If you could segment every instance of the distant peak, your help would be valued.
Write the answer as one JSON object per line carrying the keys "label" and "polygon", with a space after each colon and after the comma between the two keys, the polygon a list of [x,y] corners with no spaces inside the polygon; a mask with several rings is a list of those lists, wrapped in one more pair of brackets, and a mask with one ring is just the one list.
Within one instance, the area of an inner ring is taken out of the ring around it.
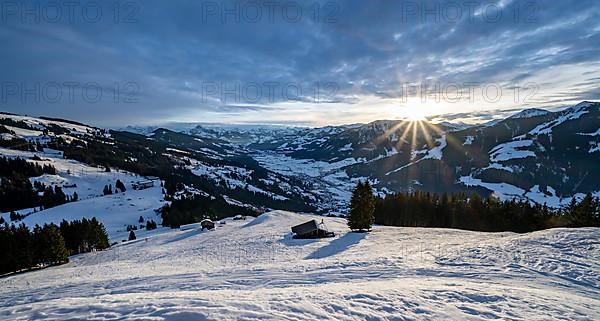
{"label": "distant peak", "polygon": [[576,105],[572,107],[574,108],[586,108],[591,106],[600,104],[599,102],[585,101],[581,102]]}
{"label": "distant peak", "polygon": [[532,109],[527,109],[513,115],[508,118],[513,119],[528,118],[544,116],[549,114],[552,112],[543,109],[535,108],[530,108]]}

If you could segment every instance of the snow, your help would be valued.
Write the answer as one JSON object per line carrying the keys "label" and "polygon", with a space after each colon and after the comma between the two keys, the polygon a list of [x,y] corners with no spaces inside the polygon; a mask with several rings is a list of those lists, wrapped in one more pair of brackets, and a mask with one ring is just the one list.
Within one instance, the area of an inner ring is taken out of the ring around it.
{"label": "snow", "polygon": [[[445,229],[401,228],[376,226],[371,233],[349,233],[344,219],[317,217],[277,211],[265,214],[251,222],[229,220],[212,231],[162,230],[138,240],[117,245],[108,250],[75,256],[69,264],[0,279],[0,318],[7,320],[71,320],[75,319],[114,320],[128,319],[147,320],[516,320],[600,320],[600,274],[600,228],[554,229],[525,234],[503,233],[483,233]],[[317,240],[292,240],[289,233],[291,226],[314,218],[323,223],[338,235],[334,238]]]}
{"label": "snow", "polygon": [[527,109],[520,112],[509,117],[509,119],[513,119],[528,118],[544,116],[550,114],[551,112],[541,109],[533,108],[531,109]]}
{"label": "snow", "polygon": [[518,159],[530,157],[536,157],[536,155],[533,151],[519,149],[519,148],[528,147],[533,144],[533,140],[518,140],[501,144],[496,146],[490,150],[490,157],[491,161],[495,162],[506,161],[513,159]]}
{"label": "snow", "polygon": [[343,146],[343,147],[338,150],[340,151],[350,151],[354,150],[352,148],[352,143],[349,143]]}
{"label": "snow", "polygon": [[[49,120],[27,116],[14,115],[4,114],[0,114],[0,119],[11,119],[18,122],[21,121],[29,125],[30,127],[41,130],[45,128],[50,125],[55,125],[69,130],[71,134],[78,135],[89,135],[93,133],[97,134],[99,132],[97,129],[87,126],[74,124],[61,121]],[[18,133],[18,135],[29,136],[39,136],[42,132],[37,132],[24,129],[18,129],[21,134]],[[10,127],[11,130],[15,130],[15,127]]]}
{"label": "snow", "polygon": [[505,166],[501,164],[497,163],[491,163],[485,168],[482,169],[484,170],[489,169],[493,169],[502,170],[513,173],[514,172],[514,168]]}
{"label": "snow", "polygon": [[[157,214],[156,210],[165,205],[162,194],[162,190],[160,186],[156,186],[143,190],[129,190],[124,193],[121,193],[99,197],[92,198],[69,203],[30,214],[20,222],[24,223],[30,227],[47,223],[54,223],[58,225],[63,219],[68,221],[77,220],[84,218],[90,219],[94,217],[105,226],[111,242],[117,242],[127,238],[128,233],[126,230],[127,225],[139,225],[138,220],[141,215],[146,220],[151,219],[159,223],[162,221],[161,217]],[[1,215],[9,222],[9,214]],[[136,231],[138,237],[143,236]]]}
{"label": "snow", "polygon": [[[141,180],[146,180],[145,178],[129,172],[114,169],[106,173],[104,168],[93,167],[74,160],[64,159],[61,152],[51,149],[44,149],[44,152],[29,152],[0,148],[0,155],[13,158],[20,157],[32,163],[53,165],[57,171],[56,175],[45,174],[41,176],[29,178],[31,182],[38,181],[50,186],[61,186],[66,196],[72,196],[74,192],[77,192],[79,200],[41,211],[34,211],[34,209],[22,209],[16,212],[28,216],[21,221],[31,227],[37,224],[51,223],[59,224],[63,219],[70,220],[95,217],[105,225],[111,241],[119,241],[127,236],[126,225],[137,225],[140,216],[160,222],[161,218],[154,211],[163,206],[164,202],[160,183],[156,183],[154,187],[139,191],[133,190],[131,183]],[[117,178],[126,185],[127,192],[104,196],[103,191],[104,186],[110,184],[114,189]],[[9,213],[0,213],[6,221],[10,222]],[[43,160],[39,161],[30,160],[35,154]]]}
{"label": "snow", "polygon": [[[97,197],[103,195],[103,189],[105,185],[111,185],[114,189],[117,178],[125,184],[127,189],[132,189],[131,183],[141,180],[146,180],[142,177],[132,173],[116,169],[106,172],[104,167],[93,167],[80,162],[62,157],[62,152],[51,149],[44,149],[44,152],[30,152],[0,148],[0,155],[6,157],[10,157],[14,158],[19,157],[25,159],[29,162],[41,165],[50,165],[57,169],[57,175],[53,175],[45,174],[41,176],[29,178],[31,182],[37,181],[50,186],[61,186],[65,194],[70,196],[76,191],[80,199],[85,199]],[[30,159],[36,155],[43,160],[37,162]],[[65,187],[63,186],[76,185],[76,187]]]}
{"label": "snow", "polygon": [[494,183],[484,182],[480,179],[469,176],[460,177],[459,181],[466,186],[480,186],[488,189],[494,192],[495,196],[504,201],[507,200],[518,199],[525,194],[525,191],[522,189],[513,185],[505,183]]}
{"label": "snow", "polygon": [[171,148],[167,147],[169,148],[164,149],[169,152],[174,152],[176,153],[189,155],[192,153],[189,153],[189,152],[174,148]]}
{"label": "snow", "polygon": [[4,127],[13,132],[19,137],[24,138],[30,140],[37,138],[44,135],[41,131],[25,129],[17,127],[7,126],[9,125],[4,125]]}
{"label": "snow", "polygon": [[541,192],[539,185],[534,185],[525,195],[525,196],[539,204],[546,204],[552,208],[557,208],[567,204],[571,199],[562,199],[556,195],[555,189],[550,186],[547,187],[547,193]]}
{"label": "snow", "polygon": [[529,132],[529,134],[534,135],[548,135],[552,133],[552,129],[557,126],[567,121],[574,120],[579,118],[583,115],[590,112],[586,109],[592,104],[587,102],[583,102],[562,112],[560,116],[553,120],[539,125]]}
{"label": "snow", "polygon": [[[559,197],[553,187],[549,186],[546,187],[547,193],[542,192],[539,185],[535,185],[528,191],[522,189],[516,186],[506,183],[492,183],[483,181],[470,175],[458,178],[460,183],[466,186],[481,186],[493,192],[493,195],[504,201],[509,201],[514,199],[519,200],[525,200],[539,204],[546,204],[548,207],[557,209],[568,205],[573,198],[577,199],[579,202],[586,195],[582,193],[577,193],[573,195],[563,195]],[[592,192],[593,197],[600,197],[600,190]]]}
{"label": "snow", "polygon": [[474,138],[476,137],[472,136],[466,136],[463,145],[472,145],[473,141],[474,143]]}
{"label": "snow", "polygon": [[443,150],[447,145],[446,135],[445,134],[440,137],[440,138],[436,139],[436,143],[440,144],[428,151],[427,155],[422,158],[423,159],[434,159],[441,160],[443,156]]}
{"label": "snow", "polygon": [[412,160],[422,153],[426,155],[416,161],[406,164],[400,167],[386,173],[385,175],[387,176],[394,173],[398,172],[408,167],[416,164],[422,161],[422,160],[431,159],[441,160],[443,156],[443,150],[447,145],[446,135],[444,133],[441,137],[436,139],[437,145],[430,150],[426,150],[414,151],[411,152],[411,160]]}
{"label": "snow", "polygon": [[250,181],[253,171],[245,168],[227,165],[217,166],[212,166],[201,162],[193,158],[186,157],[184,158],[192,164],[188,167],[194,175],[208,178],[215,182],[215,184],[219,184],[223,183],[225,187],[231,189],[242,188],[254,193],[260,193],[268,196],[275,200],[284,201],[290,199],[289,198],[267,191],[246,182]]}
{"label": "snow", "polygon": [[[588,153],[592,153],[600,151],[600,141],[591,141],[589,142],[590,148],[588,151]],[[577,133],[578,135],[595,137],[598,136],[600,136],[600,127],[596,132],[590,133]]]}
{"label": "snow", "polygon": [[371,163],[385,158],[391,157],[395,155],[399,154],[399,152],[395,147],[391,147],[391,149],[384,148],[385,152],[385,154],[381,154],[374,158],[367,161],[367,163]]}
{"label": "snow", "polygon": [[596,132],[590,133],[578,133],[578,135],[589,136],[600,136],[600,127]]}

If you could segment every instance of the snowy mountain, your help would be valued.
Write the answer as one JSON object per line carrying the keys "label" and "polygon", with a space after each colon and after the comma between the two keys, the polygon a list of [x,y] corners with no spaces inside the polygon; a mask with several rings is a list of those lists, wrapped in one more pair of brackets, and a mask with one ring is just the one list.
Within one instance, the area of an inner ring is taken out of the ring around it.
{"label": "snowy mountain", "polygon": [[552,112],[547,111],[547,110],[535,108],[530,108],[532,109],[527,109],[513,115],[508,118],[514,119],[523,118],[528,118],[544,116],[548,115]]}
{"label": "snowy mountain", "polygon": [[[344,219],[326,218],[276,211],[245,221],[226,220],[213,231],[187,230],[163,230],[143,238],[114,246],[107,250],[75,256],[65,265],[0,279],[0,314],[3,319],[26,320],[88,319],[187,320],[352,320],[362,319],[385,320],[403,319],[418,320],[544,320],[548,319],[595,320],[600,318],[598,307],[600,258],[599,233],[597,228],[546,230],[527,234],[470,232],[462,230],[385,227],[376,226],[372,233],[349,233]],[[326,227],[337,234],[333,239],[295,240],[290,237],[290,226],[312,219],[324,220]]]}
{"label": "snowy mountain", "polygon": [[[0,192],[15,193],[19,185],[30,184],[30,189],[40,184],[53,189],[60,188],[68,198],[78,196],[76,201],[48,208],[42,208],[41,204],[32,199],[33,206],[8,208],[8,212],[0,214],[4,221],[11,222],[11,211],[24,217],[20,222],[32,227],[36,224],[95,217],[105,225],[111,241],[119,241],[126,238],[129,226],[138,226],[138,218],[162,222],[160,210],[174,200],[194,197],[202,199],[209,207],[198,213],[200,217],[214,213],[220,216],[239,214],[253,214],[264,208],[287,208],[308,211],[314,208],[309,203],[317,198],[302,183],[267,170],[246,154],[245,150],[220,139],[200,138],[163,129],[157,129],[146,135],[104,130],[66,121],[5,114],[0,114],[0,157],[25,160],[29,163],[50,166],[57,172],[27,178],[21,182],[1,181]],[[127,191],[105,195],[104,190],[108,186],[112,192],[118,180],[124,183]],[[152,187],[134,191],[134,184],[152,179]]]}
{"label": "snowy mountain", "polygon": [[[126,172],[133,176],[122,178],[130,184],[140,176],[155,176],[165,181],[166,194],[177,199],[199,195],[221,213],[282,209],[305,212],[344,213],[351,191],[358,180],[368,179],[379,194],[420,190],[440,193],[464,192],[485,195],[493,194],[502,199],[521,199],[557,207],[567,204],[573,196],[580,197],[589,192],[598,194],[600,190],[600,144],[597,133],[600,127],[600,103],[585,102],[559,112],[529,109],[493,124],[463,128],[445,124],[403,121],[377,121],[367,124],[313,128],[270,126],[229,126],[186,124],[178,127],[180,131],[163,128],[138,129],[142,134],[125,131],[108,131],[64,120],[0,114],[1,154],[10,155],[21,149],[22,156],[32,162],[35,155],[48,159],[59,168],[63,158],[100,171],[97,166],[115,168],[114,173]],[[64,172],[56,177],[44,177],[32,179],[63,186],[77,184],[79,197],[86,198],[87,183]],[[45,145],[42,151],[31,150],[33,144]],[[91,194],[100,193],[106,179]]]}

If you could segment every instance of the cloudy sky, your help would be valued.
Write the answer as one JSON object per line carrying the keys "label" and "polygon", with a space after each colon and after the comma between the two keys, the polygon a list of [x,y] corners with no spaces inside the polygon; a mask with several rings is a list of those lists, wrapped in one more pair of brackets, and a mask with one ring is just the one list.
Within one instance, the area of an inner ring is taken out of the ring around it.
{"label": "cloudy sky", "polygon": [[154,124],[168,121],[316,125],[366,122],[378,119],[417,118],[445,115],[449,118],[466,121],[481,120],[532,107],[557,108],[582,101],[600,99],[600,4],[597,0],[533,1],[510,0],[469,2],[457,1],[248,1],[143,1],[82,1],[74,7],[67,1],[25,1],[3,2],[0,25],[0,52],[1,110],[14,113],[62,117],[105,126]]}

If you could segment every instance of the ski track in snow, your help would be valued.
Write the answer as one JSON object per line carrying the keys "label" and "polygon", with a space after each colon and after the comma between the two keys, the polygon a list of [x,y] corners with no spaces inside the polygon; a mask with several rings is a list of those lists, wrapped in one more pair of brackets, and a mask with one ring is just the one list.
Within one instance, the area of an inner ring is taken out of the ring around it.
{"label": "ski track in snow", "polygon": [[120,320],[124,319],[147,320],[484,320],[491,319],[514,320],[598,320],[600,316],[600,228],[556,229],[525,234],[503,233],[484,233],[445,229],[402,228],[376,226],[370,234],[349,233],[343,219],[315,217],[338,235],[333,239],[311,240],[292,240],[288,227],[314,217],[280,211],[265,214],[253,221],[228,221],[214,231],[159,230],[147,238],[121,244],[105,251],[75,256],[65,265],[0,279],[0,319],[5,320]]}

